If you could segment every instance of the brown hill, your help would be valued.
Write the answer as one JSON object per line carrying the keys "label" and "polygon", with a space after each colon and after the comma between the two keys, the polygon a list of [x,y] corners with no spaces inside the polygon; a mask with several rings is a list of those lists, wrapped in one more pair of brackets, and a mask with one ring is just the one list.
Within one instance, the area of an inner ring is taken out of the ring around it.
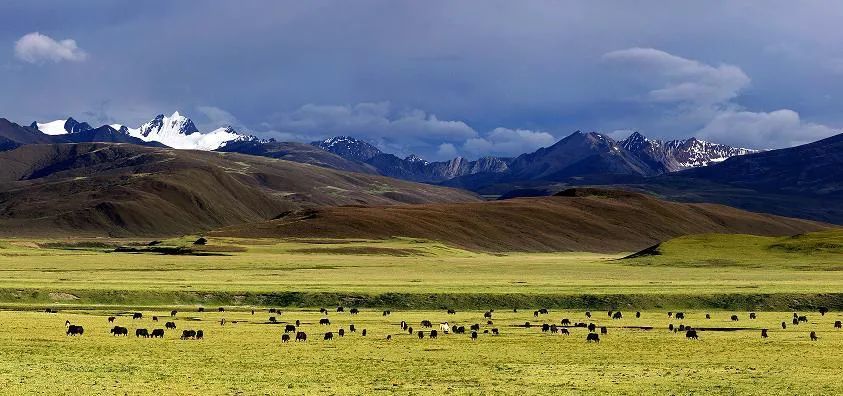
{"label": "brown hill", "polygon": [[522,198],[503,201],[382,207],[335,207],[289,213],[278,219],[266,222],[225,228],[210,233],[217,236],[262,237],[351,238],[386,238],[398,236],[432,239],[473,250],[498,252],[505,251],[530,251],[534,252],[577,251],[610,252],[635,251],[676,236],[703,233],[740,233],[764,235],[789,235],[826,228],[824,224],[808,221],[754,213],[716,204],[686,204],[664,201],[645,194],[592,189],[577,189],[558,196],[534,198]]}
{"label": "brown hill", "polygon": [[396,204],[471,201],[480,200],[475,195],[463,191],[402,181],[371,175],[343,172],[305,164],[239,154],[178,150],[121,144],[83,143],[79,144],[29,145],[0,153],[0,235],[12,236],[33,235],[137,236],[142,235],[175,235],[270,219],[284,212],[325,205],[391,205]]}

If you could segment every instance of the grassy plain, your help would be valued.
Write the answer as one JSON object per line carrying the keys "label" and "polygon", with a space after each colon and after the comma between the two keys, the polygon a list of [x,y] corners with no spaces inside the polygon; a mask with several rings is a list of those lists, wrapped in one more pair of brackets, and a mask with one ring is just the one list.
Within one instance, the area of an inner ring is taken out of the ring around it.
{"label": "grassy plain", "polygon": [[[281,343],[282,325],[267,324],[269,313],[263,309],[253,316],[248,312],[182,312],[174,319],[179,329],[160,339],[109,336],[106,315],[129,313],[117,311],[66,310],[54,315],[40,312],[0,312],[0,386],[4,394],[181,394],[185,395],[248,394],[600,394],[842,394],[843,331],[833,329],[833,321],[843,319],[836,311],[823,316],[808,311],[810,323],[781,329],[778,323],[791,318],[791,312],[761,312],[757,320],[749,320],[744,311],[739,322],[730,322],[728,311],[712,311],[713,319],[704,320],[704,311],[688,311],[685,324],[701,327],[738,327],[747,329],[732,332],[702,331],[696,341],[666,330],[668,323],[681,323],[667,318],[665,311],[645,311],[639,320],[628,310],[623,319],[612,321],[603,311],[594,313],[595,323],[610,326],[598,345],[585,342],[586,329],[574,328],[569,336],[542,333],[539,327],[523,328],[523,322],[558,324],[561,318],[587,322],[583,311],[554,311],[537,319],[529,312],[495,311],[493,326],[486,326],[480,310],[449,315],[442,311],[396,311],[384,318],[380,311],[364,310],[358,315],[330,312],[331,326],[320,326],[318,311],[286,311],[277,317],[285,323],[300,319],[309,338],[306,343]],[[467,335],[445,334],[434,340],[403,333],[397,324],[404,319],[418,330],[421,319],[464,324],[483,323],[482,329],[500,328],[501,336],[481,334],[476,342]],[[167,312],[146,310],[144,319],[132,321],[131,316],[119,316],[116,323],[130,328],[163,328],[163,320],[170,320]],[[352,322],[359,330],[332,341],[322,341],[324,331],[348,330]],[[205,340],[178,340],[181,329],[204,329]],[[77,337],[64,336],[65,320],[85,326],[85,335]],[[760,328],[770,328],[769,339],[760,339]],[[655,326],[653,330],[631,329],[622,326]],[[808,332],[817,331],[819,341],[809,341]],[[156,314],[163,316],[157,324],[149,318]],[[223,316],[229,321],[223,327],[218,322]],[[367,337],[359,335],[363,328],[367,329]]]}
{"label": "grassy plain", "polygon": [[[379,241],[211,239],[206,247],[193,247],[191,238],[163,241],[161,247],[195,249],[191,254],[113,253],[116,243],[146,249],[137,241],[83,240],[2,240],[0,249],[0,385],[3,394],[374,394],[843,394],[843,331],[832,328],[835,320],[843,320],[843,276],[840,249],[843,233],[835,231],[790,238],[706,235],[682,238],[661,244],[656,255],[621,260],[623,256],[582,253],[493,255],[456,249],[436,242],[405,239]],[[397,323],[404,319],[417,328],[422,319],[500,328],[501,336],[482,334],[475,343],[466,334],[421,339],[401,332]],[[594,322],[610,328],[599,344],[585,343],[586,329],[573,329],[570,336],[548,334],[522,324],[559,323],[561,318],[587,322],[585,308],[594,311]],[[168,331],[164,340],[109,336],[106,317],[112,315],[133,334],[136,328],[162,328],[171,308],[178,308],[177,332]],[[280,324],[301,320],[309,342],[281,344],[281,325],[268,323],[267,307],[281,307]],[[331,326],[318,326],[318,306],[362,306],[360,315],[330,312]],[[697,342],[666,330],[669,323],[706,328],[740,328],[736,331],[701,330]],[[347,330],[352,322],[359,332],[328,342],[321,340],[325,331]],[[790,320],[793,309],[809,316],[809,323],[781,329],[780,322]],[[204,329],[206,340],[178,340],[181,329]],[[86,327],[82,337],[64,336],[64,320]],[[684,322],[668,319],[666,310],[688,310]],[[625,318],[611,321],[604,310],[623,309]],[[494,307],[494,325],[486,325],[481,312]],[[541,306],[551,307],[551,313],[534,319],[532,311]],[[825,317],[815,312],[819,304],[833,308]],[[143,311],[145,319],[130,320],[131,311]],[[746,317],[749,309],[760,311],[757,321]],[[771,329],[769,339],[759,338],[761,328]],[[809,341],[808,332],[817,331],[819,341]],[[458,315],[446,315],[445,308],[458,308]],[[741,315],[737,323],[728,319],[732,312]],[[381,316],[382,308],[394,311],[391,316]],[[226,305],[226,313],[215,312],[218,305]],[[209,312],[197,313],[197,306],[206,307]],[[44,313],[45,306],[59,313]]]}

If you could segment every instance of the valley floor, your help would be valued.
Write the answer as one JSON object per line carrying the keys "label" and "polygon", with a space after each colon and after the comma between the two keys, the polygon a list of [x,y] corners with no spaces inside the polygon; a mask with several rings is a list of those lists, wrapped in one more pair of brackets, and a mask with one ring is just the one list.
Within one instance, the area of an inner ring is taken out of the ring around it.
{"label": "valley floor", "polygon": [[[205,247],[191,244],[195,237],[163,241],[151,248],[146,241],[104,240],[0,240],[0,388],[7,394],[375,394],[843,394],[843,330],[834,329],[834,321],[843,320],[843,268],[839,230],[792,238],[703,235],[664,242],[653,255],[621,260],[625,254],[609,255],[582,253],[493,255],[456,249],[436,242],[408,239],[378,241],[210,239]],[[419,331],[422,320],[481,327],[476,342],[467,334],[440,334],[439,339],[419,338],[399,329],[402,319]],[[586,342],[587,329],[571,327],[569,336],[541,332],[541,324],[560,324],[562,318],[608,327],[599,344]],[[299,320],[308,337],[307,343],[282,343],[283,326]],[[135,328],[160,329],[170,319],[178,325],[161,339],[134,338]],[[669,324],[698,327],[699,341],[667,330]],[[179,340],[183,329],[203,329],[205,340]],[[65,321],[85,327],[84,336],[65,336]],[[113,324],[128,327],[129,337],[113,337],[108,332]],[[808,316],[808,323],[790,324],[794,310]],[[668,319],[667,311],[687,310],[685,320]],[[623,319],[609,319],[607,309],[623,310]],[[482,317],[486,309],[495,309],[491,325]],[[534,317],[534,309],[548,307],[551,313]],[[823,317],[816,311],[820,305],[832,310]],[[144,319],[131,320],[131,312],[143,312]],[[334,332],[336,340],[322,340],[327,331]],[[352,306],[362,309],[358,316],[347,313]],[[347,306],[344,313],[334,312],[338,303]],[[331,309],[328,316],[318,313],[321,306]],[[769,329],[769,339],[759,337],[763,328]],[[758,319],[749,319],[748,311],[758,311]],[[499,337],[483,332],[498,328]],[[107,316],[118,316],[114,324],[107,323]],[[283,313],[269,314],[271,306]],[[348,333],[337,338],[340,327]],[[318,323],[327,316],[330,325]]]}

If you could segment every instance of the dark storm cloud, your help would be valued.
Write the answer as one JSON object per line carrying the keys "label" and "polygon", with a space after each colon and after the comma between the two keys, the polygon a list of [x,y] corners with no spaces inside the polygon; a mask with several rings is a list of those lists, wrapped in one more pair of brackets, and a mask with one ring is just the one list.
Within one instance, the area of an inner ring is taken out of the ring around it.
{"label": "dark storm cloud", "polygon": [[[225,122],[268,136],[306,140],[337,134],[359,135],[403,154],[415,152],[434,159],[456,153],[472,156],[487,154],[508,155],[542,146],[577,129],[606,131],[639,130],[653,137],[683,137],[697,135],[728,143],[758,147],[782,147],[829,135],[843,122],[837,104],[843,88],[843,59],[838,22],[843,14],[843,6],[825,2],[489,2],[436,2],[124,1],[9,1],[0,3],[0,78],[2,115],[22,123],[88,114],[100,122],[139,124],[158,114],[180,110],[208,129]],[[40,35],[24,55],[16,54],[16,42],[36,31]],[[31,62],[21,57],[38,55],[41,61]]]}

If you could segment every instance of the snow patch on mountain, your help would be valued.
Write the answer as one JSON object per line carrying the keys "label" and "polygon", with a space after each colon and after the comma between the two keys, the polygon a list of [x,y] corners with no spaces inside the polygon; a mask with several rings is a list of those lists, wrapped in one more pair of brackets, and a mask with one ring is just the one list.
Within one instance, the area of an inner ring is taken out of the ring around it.
{"label": "snow patch on mountain", "polygon": [[38,129],[42,132],[48,135],[63,135],[69,132],[65,130],[64,126],[67,121],[66,118],[62,120],[57,120],[49,122],[41,123],[36,123]]}

